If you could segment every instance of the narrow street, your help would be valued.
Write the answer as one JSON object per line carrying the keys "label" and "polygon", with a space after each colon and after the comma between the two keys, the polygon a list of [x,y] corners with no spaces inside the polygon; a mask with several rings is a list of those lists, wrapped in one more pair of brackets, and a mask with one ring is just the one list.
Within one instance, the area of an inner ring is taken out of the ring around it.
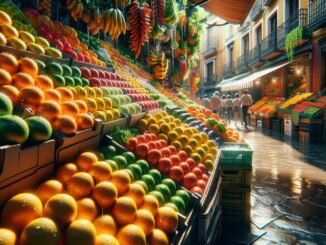
{"label": "narrow street", "polygon": [[248,132],[241,130],[245,139],[254,149],[251,197],[251,217],[249,225],[244,225],[224,227],[222,240],[222,244],[326,244],[326,208],[325,204],[326,198],[326,146],[318,144],[303,145],[298,142],[294,142],[289,138],[283,135],[268,131],[263,132],[258,129]]}

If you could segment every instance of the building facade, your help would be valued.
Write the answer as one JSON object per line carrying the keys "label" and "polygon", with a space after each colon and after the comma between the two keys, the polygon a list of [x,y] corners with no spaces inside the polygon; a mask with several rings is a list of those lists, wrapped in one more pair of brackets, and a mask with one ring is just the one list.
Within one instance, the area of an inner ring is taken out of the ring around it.
{"label": "building facade", "polygon": [[216,90],[220,90],[226,94],[240,93],[244,89],[250,89],[255,99],[266,96],[288,97],[297,92],[309,91],[322,94],[326,84],[326,0],[256,0],[248,11],[241,25],[225,24],[225,21],[212,16],[208,19],[201,50],[201,95],[210,94]]}

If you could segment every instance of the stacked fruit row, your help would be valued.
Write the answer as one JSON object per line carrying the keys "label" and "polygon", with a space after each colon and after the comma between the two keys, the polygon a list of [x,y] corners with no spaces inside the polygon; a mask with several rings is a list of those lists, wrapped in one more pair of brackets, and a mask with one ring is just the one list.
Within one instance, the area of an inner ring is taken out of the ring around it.
{"label": "stacked fruit row", "polygon": [[124,88],[123,90],[125,94],[127,94],[133,101],[137,103],[141,106],[143,110],[152,110],[157,109],[159,108],[159,104],[150,97],[149,95],[143,94],[138,93],[136,89],[130,88]]}
{"label": "stacked fruit row", "polygon": [[[113,156],[111,160],[100,161],[95,153],[85,152],[78,157],[75,163],[68,163],[60,167],[55,177],[42,183],[31,193],[23,193],[13,196],[5,205],[2,211],[1,221],[4,228],[0,228],[0,237],[5,240],[4,244],[37,244],[39,240],[44,244],[111,244],[138,245],[153,244],[169,244],[168,235],[174,233],[177,229],[179,220],[177,213],[173,208],[178,209],[177,206],[183,208],[190,198],[184,191],[177,191],[173,181],[169,180],[161,180],[160,173],[148,171],[148,164],[144,161],[136,161],[132,153],[126,153],[122,156]],[[174,193],[168,205],[160,201],[167,199],[169,193]],[[139,181],[132,183],[133,172]],[[147,186],[146,182],[156,184]],[[146,188],[152,192],[146,194]],[[123,166],[128,166],[125,170]]]}

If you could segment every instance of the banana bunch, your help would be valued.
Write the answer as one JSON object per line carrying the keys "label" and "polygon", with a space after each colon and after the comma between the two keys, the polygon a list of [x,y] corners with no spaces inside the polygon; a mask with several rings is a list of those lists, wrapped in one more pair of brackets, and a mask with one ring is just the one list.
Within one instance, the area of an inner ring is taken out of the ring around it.
{"label": "banana bunch", "polygon": [[71,11],[71,16],[76,22],[79,19],[81,19],[83,15],[84,7],[83,2],[82,4],[81,0],[67,0],[66,6],[67,4],[67,9]]}
{"label": "banana bunch", "polygon": [[96,9],[92,9],[90,12],[90,19],[87,25],[87,26],[90,31],[92,35],[97,35],[102,28],[101,23],[101,13],[97,7]]}
{"label": "banana bunch", "polygon": [[166,0],[165,5],[166,3],[165,9],[164,16],[166,23],[171,24],[173,24],[177,22],[178,20],[178,15],[177,6],[174,0]]}
{"label": "banana bunch", "polygon": [[158,80],[164,80],[166,77],[169,65],[169,60],[165,58],[161,64],[158,64],[152,67],[153,75],[154,78]]}
{"label": "banana bunch", "polygon": [[121,33],[125,34],[127,29],[125,20],[123,15],[121,11],[117,8],[110,8],[104,12],[101,19],[100,24],[105,34],[109,32],[111,39],[117,39],[120,35]]}
{"label": "banana bunch", "polygon": [[152,31],[152,35],[153,39],[159,39],[164,33],[166,29],[165,26],[157,25],[155,25]]}
{"label": "banana bunch", "polygon": [[154,51],[150,50],[149,55],[149,62],[150,66],[160,65],[164,63],[166,59],[165,58],[165,54],[166,53],[162,52],[159,54],[155,53]]}

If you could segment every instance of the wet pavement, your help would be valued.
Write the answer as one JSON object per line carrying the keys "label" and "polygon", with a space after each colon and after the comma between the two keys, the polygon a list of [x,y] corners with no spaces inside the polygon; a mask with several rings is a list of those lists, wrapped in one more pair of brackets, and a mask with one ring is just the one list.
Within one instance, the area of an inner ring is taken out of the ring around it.
{"label": "wet pavement", "polygon": [[257,245],[268,244],[326,244],[326,144],[301,144],[295,140],[281,134],[269,131],[262,131],[258,129],[252,129],[248,132],[244,128],[240,127],[240,129],[246,142],[250,144],[254,150],[252,178],[250,223],[246,224],[236,225],[237,224],[224,225],[223,230],[223,235],[218,244],[253,244]]}

